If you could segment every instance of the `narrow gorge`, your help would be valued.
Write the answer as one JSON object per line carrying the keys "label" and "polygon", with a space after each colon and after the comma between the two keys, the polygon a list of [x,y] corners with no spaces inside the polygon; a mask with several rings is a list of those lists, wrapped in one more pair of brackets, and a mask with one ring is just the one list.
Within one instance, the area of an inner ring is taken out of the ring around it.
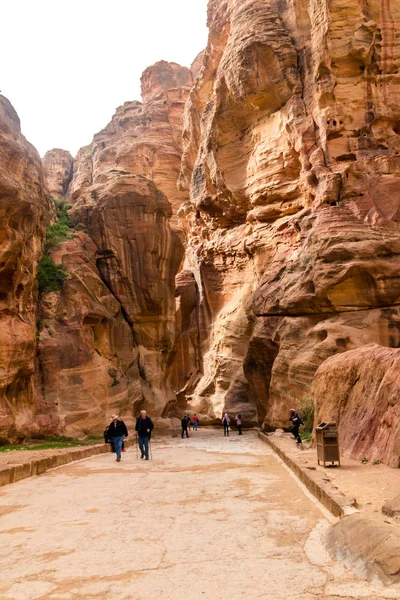
{"label": "narrow gorge", "polygon": [[118,412],[130,426],[141,408],[147,408],[159,429],[168,429],[184,410],[198,413],[202,424],[218,423],[223,412],[242,413],[246,426],[287,427],[289,409],[315,406],[315,421],[338,420],[343,451],[354,458],[368,457],[396,467],[400,465],[400,171],[400,3],[375,0],[209,0],[208,13],[209,43],[189,68],[160,60],[142,75],[142,102],[130,101],[119,107],[108,125],[73,157],[62,149],[51,149],[42,159],[21,133],[19,119],[9,101],[0,95],[0,444],[39,434],[77,437],[102,433],[109,414]]}

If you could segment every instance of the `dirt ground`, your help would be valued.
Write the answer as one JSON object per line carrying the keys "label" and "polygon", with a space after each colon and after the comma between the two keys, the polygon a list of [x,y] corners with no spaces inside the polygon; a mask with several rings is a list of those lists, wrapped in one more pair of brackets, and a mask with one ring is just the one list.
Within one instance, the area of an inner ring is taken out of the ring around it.
{"label": "dirt ground", "polygon": [[[375,465],[368,463],[364,464],[360,461],[357,461],[341,456],[341,467],[326,467],[318,466],[316,450],[309,447],[309,444],[303,444],[304,450],[298,449],[295,442],[290,434],[286,434],[282,437],[273,437],[275,443],[296,459],[297,462],[308,467],[314,467],[325,474],[326,478],[333,482],[345,495],[356,500],[356,507],[365,515],[374,518],[382,516],[381,508],[386,501],[398,495],[400,491],[400,469],[391,468],[383,464]],[[391,523],[400,527],[400,521],[396,519],[391,519],[384,517]]]}
{"label": "dirt ground", "polygon": [[300,485],[288,470],[253,432],[224,438],[219,431],[201,430],[186,440],[167,438],[153,441],[153,460],[148,462],[136,459],[136,449],[127,450],[120,464],[115,462],[113,455],[107,454],[71,464],[0,489],[0,543],[1,547],[0,600],[104,600],[115,596],[120,600],[179,599],[310,600],[400,598],[400,590],[367,584],[329,557],[323,545],[323,536],[333,519]]}

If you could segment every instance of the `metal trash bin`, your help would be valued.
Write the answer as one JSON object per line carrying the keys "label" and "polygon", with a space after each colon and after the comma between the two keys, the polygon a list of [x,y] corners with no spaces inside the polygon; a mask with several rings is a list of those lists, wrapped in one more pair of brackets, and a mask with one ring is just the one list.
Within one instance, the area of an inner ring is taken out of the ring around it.
{"label": "metal trash bin", "polygon": [[317,450],[318,466],[322,461],[324,468],[326,463],[330,463],[334,465],[336,461],[340,467],[340,460],[339,445],[337,424],[333,421],[328,423],[320,423],[316,428],[316,436]]}

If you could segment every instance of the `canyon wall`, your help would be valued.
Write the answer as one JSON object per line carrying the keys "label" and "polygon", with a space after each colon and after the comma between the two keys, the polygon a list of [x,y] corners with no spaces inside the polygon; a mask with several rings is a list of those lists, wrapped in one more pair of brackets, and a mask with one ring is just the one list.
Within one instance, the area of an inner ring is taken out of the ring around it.
{"label": "canyon wall", "polygon": [[73,174],[73,158],[69,152],[61,149],[52,149],[47,152],[42,160],[44,174],[47,190],[53,198],[58,198],[65,197]]}
{"label": "canyon wall", "polygon": [[[192,353],[185,352],[187,374],[199,368],[199,376],[185,393],[189,406],[211,421],[225,410],[243,413],[247,422],[261,422],[267,428],[287,426],[288,408],[312,403],[311,386],[316,369],[330,356],[375,342],[388,347],[399,346],[400,246],[399,218],[400,82],[398,71],[400,58],[400,8],[396,3],[321,1],[210,0],[208,12],[209,42],[185,109],[183,137],[185,141],[179,187],[191,196],[180,210],[187,246],[184,268],[188,282],[190,273],[197,285],[199,335],[192,340]],[[320,417],[331,418],[329,407]]]}
{"label": "canyon wall", "polygon": [[[316,405],[318,420],[341,419],[343,443],[354,456],[366,449],[349,441],[357,432],[351,418],[364,402],[359,387],[345,403],[354,372],[367,377],[355,357],[364,355],[370,366],[387,361],[400,345],[400,84],[400,8],[395,2],[326,0],[210,0],[208,10],[209,39],[207,47],[194,61],[191,70],[163,61],[146,70],[142,77],[142,102],[128,102],[118,108],[110,123],[71,162],[67,154],[55,149],[43,159],[47,183],[53,197],[68,197],[72,236],[48,250],[49,257],[68,270],[61,291],[42,294],[38,313],[41,325],[35,358],[34,278],[46,221],[55,217],[41,182],[35,188],[41,199],[40,223],[28,242],[38,247],[26,257],[22,247],[12,252],[30,259],[30,292],[24,301],[29,333],[29,385],[40,407],[47,406],[58,429],[72,435],[100,430],[109,411],[119,411],[129,423],[141,407],[149,408],[160,426],[187,410],[199,413],[201,423],[217,423],[224,411],[242,414],[245,423],[269,428],[286,427],[289,408]],[[381,369],[376,369],[374,400],[365,397],[365,425],[374,414],[372,404],[379,405],[376,423],[386,422],[395,393],[380,394]],[[388,452],[381,446],[382,460],[395,465],[396,444]],[[342,388],[336,393],[333,382],[342,368],[345,376]],[[392,439],[398,429],[387,426],[384,432]],[[2,289],[15,290],[12,277]],[[37,361],[38,384],[31,382]],[[13,144],[20,139],[16,129]]]}
{"label": "canyon wall", "polygon": [[[175,316],[175,276],[183,259],[183,245],[176,211],[187,195],[176,188],[181,156],[181,120],[185,101],[192,84],[190,69],[162,61],[145,71],[142,77],[142,102],[127,102],[117,110],[110,123],[94,137],[90,145],[81,149],[73,163],[72,181],[68,180],[66,170],[48,168],[50,154],[54,164],[61,164],[61,158],[57,150],[47,153],[44,162],[48,185],[55,189],[64,189],[71,207],[68,213],[74,237],[56,246],[49,254],[56,264],[64,264],[69,274],[59,294],[52,292],[43,295],[41,303],[42,330],[39,343],[39,357],[42,370],[43,394],[57,404],[62,431],[69,435],[102,431],[108,415],[118,411],[130,427],[140,408],[147,408],[160,426],[167,426],[165,409],[175,397],[169,372],[176,345]],[[57,170],[58,184],[52,176]]]}
{"label": "canyon wall", "polygon": [[38,153],[26,140],[21,133],[19,118],[8,100],[0,95],[0,221],[1,225],[0,240],[0,444],[9,439],[17,439],[28,433],[33,434],[39,431],[50,433],[57,429],[58,422],[53,405],[42,398],[37,392],[38,367],[36,352],[36,330],[37,264],[42,252],[42,243],[47,225],[52,215],[51,201],[45,190],[41,162]]}

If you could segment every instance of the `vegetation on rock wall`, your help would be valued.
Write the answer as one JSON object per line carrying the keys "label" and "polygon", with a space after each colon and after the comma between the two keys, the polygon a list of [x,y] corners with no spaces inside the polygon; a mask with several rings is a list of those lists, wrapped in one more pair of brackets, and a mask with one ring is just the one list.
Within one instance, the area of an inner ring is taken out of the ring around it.
{"label": "vegetation on rock wall", "polygon": [[61,288],[64,281],[69,274],[63,265],[57,265],[52,259],[45,255],[42,258],[38,265],[38,278],[39,292],[43,293],[51,291],[59,291]]}
{"label": "vegetation on rock wall", "polygon": [[65,198],[59,199],[53,198],[57,216],[57,221],[48,227],[46,232],[45,247],[45,254],[40,261],[38,265],[38,283],[40,294],[51,291],[56,292],[60,290],[64,281],[68,275],[66,268],[60,264],[57,265],[48,255],[49,250],[55,246],[74,237],[73,231],[71,231],[72,225],[68,217],[68,210],[70,206]]}
{"label": "vegetation on rock wall", "polygon": [[46,232],[45,249],[46,252],[53,247],[60,243],[68,240],[74,237],[74,233],[71,231],[72,225],[68,217],[68,209],[71,208],[66,199],[53,199],[55,205],[57,217],[57,221],[48,227]]}

